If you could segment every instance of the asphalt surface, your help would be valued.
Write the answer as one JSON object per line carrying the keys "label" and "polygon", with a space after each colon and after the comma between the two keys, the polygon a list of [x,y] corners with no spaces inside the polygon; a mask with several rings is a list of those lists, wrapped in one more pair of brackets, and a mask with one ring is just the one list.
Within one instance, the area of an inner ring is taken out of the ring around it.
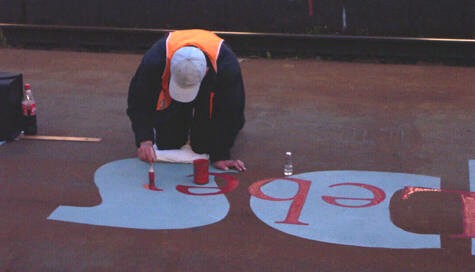
{"label": "asphalt surface", "polygon": [[[448,235],[461,230],[460,206],[455,198],[445,199],[448,214],[441,237],[442,248],[413,250],[356,247],[318,242],[291,236],[268,227],[255,216],[249,206],[248,187],[255,181],[282,175],[282,162],[284,151],[293,151],[295,173],[329,170],[356,170],[398,172],[440,177],[442,189],[469,191],[468,161],[475,158],[475,68],[426,64],[410,65],[336,62],[311,59],[243,59],[241,63],[246,90],[246,125],[238,137],[231,155],[245,161],[248,171],[236,175],[240,182],[239,187],[227,196],[231,206],[229,214],[219,223],[192,229],[152,231],[95,226],[47,220],[48,215],[59,205],[94,206],[102,201],[94,181],[94,173],[100,166],[112,161],[135,157],[135,147],[129,121],[125,113],[128,84],[141,58],[139,54],[97,53],[11,49],[0,49],[0,70],[6,72],[22,72],[25,82],[30,83],[38,105],[38,134],[103,138],[100,143],[19,140],[0,146],[0,271],[475,271],[475,257],[471,255],[470,239],[455,238]],[[430,231],[431,221],[418,229]],[[439,211],[427,208],[436,218]],[[401,220],[410,229],[411,220]],[[427,198],[437,203],[437,198]]]}

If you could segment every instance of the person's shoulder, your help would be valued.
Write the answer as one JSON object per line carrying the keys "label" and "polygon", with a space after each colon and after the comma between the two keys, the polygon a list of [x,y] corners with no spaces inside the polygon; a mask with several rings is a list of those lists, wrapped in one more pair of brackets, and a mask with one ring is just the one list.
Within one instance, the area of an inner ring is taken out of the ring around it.
{"label": "person's shoulder", "polygon": [[237,58],[235,54],[231,48],[230,45],[223,41],[220,47],[219,55],[218,56],[218,60],[222,59],[231,60],[236,60]]}
{"label": "person's shoulder", "polygon": [[162,38],[153,44],[153,46],[144,54],[143,58],[142,63],[148,65],[156,65],[160,64],[165,61],[166,57],[166,38]]}
{"label": "person's shoulder", "polygon": [[239,62],[237,57],[230,47],[226,44],[224,42],[221,46],[218,58],[218,74],[221,73],[234,73],[239,71],[240,69]]}

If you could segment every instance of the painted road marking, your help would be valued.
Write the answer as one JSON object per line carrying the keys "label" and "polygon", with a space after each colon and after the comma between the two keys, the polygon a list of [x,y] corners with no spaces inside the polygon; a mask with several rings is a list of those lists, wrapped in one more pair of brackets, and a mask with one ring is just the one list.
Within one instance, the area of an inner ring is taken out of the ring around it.
{"label": "painted road marking", "polygon": [[[475,192],[475,160],[469,160],[469,178],[470,188],[470,192]],[[472,238],[472,250],[471,248],[472,255],[475,255],[475,238]]]}
{"label": "painted road marking", "polygon": [[[250,206],[257,217],[272,228],[297,237],[328,243],[376,248],[420,249],[441,247],[439,234],[419,234],[409,232],[397,227],[391,220],[389,208],[390,199],[397,191],[410,188],[447,193],[456,193],[461,195],[464,206],[464,233],[452,237],[472,239],[472,255],[475,255],[475,221],[474,217],[475,205],[475,160],[470,160],[469,165],[470,192],[444,190],[440,190],[440,178],[413,174],[363,171],[325,171],[304,173],[288,177],[266,179],[255,182],[249,187],[250,199]],[[125,159],[103,165],[95,173],[95,182],[102,198],[102,204],[92,207],[59,206],[47,219],[104,226],[144,229],[181,229],[207,225],[220,221],[227,215],[230,205],[225,195],[238,187],[239,181],[232,175],[210,168],[210,183],[204,186],[196,186],[193,181],[191,164],[181,164],[159,163],[155,165],[157,186],[161,191],[148,190],[143,186],[148,184],[147,174],[149,165],[136,159]],[[220,186],[216,185],[215,177],[220,178]]]}
{"label": "painted road marking", "polygon": [[[223,173],[217,173],[213,175],[223,175],[220,177],[227,179],[227,185],[219,189],[212,175],[210,181],[206,186],[194,186],[192,176],[193,170],[191,164],[181,164],[159,163],[155,164],[155,171],[156,185],[164,191],[154,191],[145,189],[143,185],[148,183],[148,171],[149,165],[136,159],[126,159],[109,163],[102,166],[96,171],[94,178],[102,199],[101,205],[91,207],[59,206],[47,219],[69,222],[104,226],[143,229],[183,229],[207,225],[220,221],[227,215],[230,205],[224,193],[231,191],[237,187],[238,181]],[[214,168],[209,172],[218,172]]]}
{"label": "painted road marking", "polygon": [[389,211],[390,197],[397,191],[407,186],[415,186],[435,188],[440,188],[440,179],[435,177],[400,173],[357,171],[323,171],[298,174],[289,178],[270,179],[256,182],[248,188],[251,194],[250,203],[251,208],[257,217],[265,223],[275,229],[291,235],[312,240],[336,244],[369,247],[410,249],[421,248],[441,248],[439,235],[409,233],[399,228],[391,222]]}

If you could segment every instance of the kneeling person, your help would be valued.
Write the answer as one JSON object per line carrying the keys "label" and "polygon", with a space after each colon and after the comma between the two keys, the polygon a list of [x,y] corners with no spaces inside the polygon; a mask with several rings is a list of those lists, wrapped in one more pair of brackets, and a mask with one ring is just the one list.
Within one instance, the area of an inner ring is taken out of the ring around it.
{"label": "kneeling person", "polygon": [[144,56],[129,86],[127,113],[131,121],[137,147],[137,155],[142,161],[151,162],[157,159],[153,146],[154,142],[160,150],[179,149],[189,140],[193,151],[200,154],[206,153],[210,155],[210,160],[216,168],[226,170],[231,168],[241,171],[246,169],[243,161],[230,159],[230,151],[238,133],[245,123],[244,114],[245,98],[243,82],[239,63],[235,55],[220,37],[209,31],[196,29],[171,32],[152,46]]}

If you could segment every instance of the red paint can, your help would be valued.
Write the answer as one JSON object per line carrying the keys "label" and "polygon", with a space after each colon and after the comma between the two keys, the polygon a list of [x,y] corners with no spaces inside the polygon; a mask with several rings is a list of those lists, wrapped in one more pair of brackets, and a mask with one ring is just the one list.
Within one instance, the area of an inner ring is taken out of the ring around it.
{"label": "red paint can", "polygon": [[203,185],[208,183],[209,181],[209,171],[208,173],[209,165],[209,160],[205,159],[197,159],[193,161],[194,177],[194,183],[199,185]]}

